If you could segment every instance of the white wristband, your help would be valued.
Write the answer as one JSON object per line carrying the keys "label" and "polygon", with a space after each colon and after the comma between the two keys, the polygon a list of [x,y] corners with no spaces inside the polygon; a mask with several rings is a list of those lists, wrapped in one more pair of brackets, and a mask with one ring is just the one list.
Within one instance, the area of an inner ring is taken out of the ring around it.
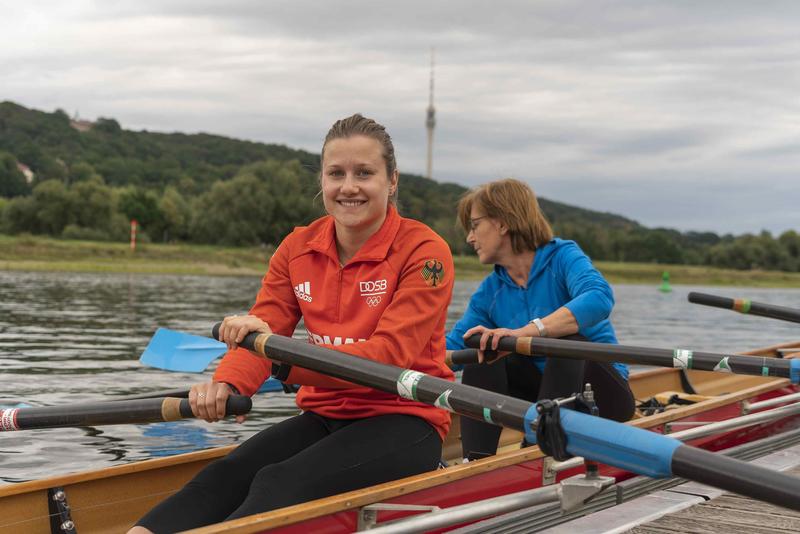
{"label": "white wristband", "polygon": [[547,337],[547,330],[542,321],[540,318],[535,318],[531,320],[529,324],[532,323],[536,326],[539,332],[539,336],[542,337]]}

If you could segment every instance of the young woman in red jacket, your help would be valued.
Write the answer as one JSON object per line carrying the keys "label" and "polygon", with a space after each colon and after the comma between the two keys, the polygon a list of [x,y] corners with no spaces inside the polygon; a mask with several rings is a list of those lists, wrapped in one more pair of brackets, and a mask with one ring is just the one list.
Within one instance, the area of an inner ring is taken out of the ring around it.
{"label": "young woman in red jacket", "polygon": [[302,385],[295,400],[303,413],[270,427],[253,436],[226,457],[209,465],[181,490],[161,503],[139,521],[130,533],[179,531],[267,511],[436,469],[440,458],[442,441],[450,425],[450,412],[302,369],[273,363],[236,346],[248,333],[256,331],[290,336],[302,316],[310,341],[340,351],[453,380],[453,375],[445,363],[445,318],[453,287],[453,262],[448,245],[426,225],[399,216],[394,205],[399,177],[391,139],[381,124],[357,114],[335,123],[326,137],[321,154],[321,185],[323,202],[328,215],[295,230],[283,240],[273,256],[254,305],[247,316],[225,317],[219,335],[230,347],[210,382],[194,385],[188,398],[196,415],[212,422],[223,417],[225,401],[234,390],[251,396],[270,373],[289,383]]}

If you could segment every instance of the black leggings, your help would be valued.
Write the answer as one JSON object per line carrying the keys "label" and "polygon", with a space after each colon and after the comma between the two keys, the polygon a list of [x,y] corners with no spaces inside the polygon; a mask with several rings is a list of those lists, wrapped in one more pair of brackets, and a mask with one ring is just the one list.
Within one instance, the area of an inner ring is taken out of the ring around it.
{"label": "black leggings", "polygon": [[[462,383],[533,402],[538,400],[566,397],[583,390],[583,384],[590,383],[595,394],[595,399],[602,417],[619,421],[626,421],[632,417],[635,409],[635,401],[628,384],[610,364],[563,358],[547,358],[544,373],[540,373],[531,357],[511,354],[490,365],[480,364],[466,365],[463,372]],[[472,460],[495,454],[502,429],[497,426],[462,416],[461,423],[462,451],[465,458]]]}
{"label": "black leggings", "polygon": [[136,524],[157,532],[176,532],[267,511],[436,469],[440,460],[442,444],[440,436],[433,427],[421,418],[396,414],[352,420],[337,420],[306,412],[268,428],[248,439],[227,456],[208,465],[178,492],[155,507]]}

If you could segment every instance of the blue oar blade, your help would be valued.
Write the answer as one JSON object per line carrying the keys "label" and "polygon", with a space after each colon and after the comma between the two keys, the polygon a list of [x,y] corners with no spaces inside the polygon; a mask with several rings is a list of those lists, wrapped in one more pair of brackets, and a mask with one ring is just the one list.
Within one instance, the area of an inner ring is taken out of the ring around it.
{"label": "blue oar blade", "polygon": [[274,378],[270,377],[261,385],[257,393],[276,392],[283,391],[283,386],[279,381]]}
{"label": "blue oar blade", "polygon": [[189,372],[202,372],[217,358],[226,352],[226,345],[210,338],[178,332],[163,328],[159,328],[154,335],[140,358],[141,363],[149,366],[172,371]]}

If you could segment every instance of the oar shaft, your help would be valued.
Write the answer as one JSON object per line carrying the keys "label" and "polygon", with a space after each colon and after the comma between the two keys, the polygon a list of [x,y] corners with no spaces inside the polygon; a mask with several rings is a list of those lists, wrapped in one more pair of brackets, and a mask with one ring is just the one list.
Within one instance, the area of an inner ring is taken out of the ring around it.
{"label": "oar shaft", "polygon": [[800,310],[786,307],[756,302],[746,299],[735,299],[708,294],[695,292],[690,292],[688,296],[688,300],[693,303],[737,311],[744,314],[755,315],[787,321],[800,323]]}
{"label": "oar shaft", "polygon": [[688,446],[683,444],[674,451],[672,461],[672,470],[674,475],[723,489],[759,500],[800,511],[800,501],[798,491],[800,484],[800,479],[786,474],[765,469],[759,466],[735,460],[728,456],[710,454],[706,451]]}
{"label": "oar shaft", "polygon": [[[523,431],[530,437],[536,427],[535,404],[439,378],[335,351],[278,335],[251,333],[240,345],[262,356],[288,364],[295,365],[386,392],[395,393],[404,398],[438,406],[460,414]],[[649,431],[562,408],[561,421],[567,440],[566,448],[569,453],[650,476],[664,477],[673,475],[675,451],[685,446],[677,440]],[[688,454],[682,454],[677,466],[683,476],[696,481],[690,466],[713,465],[722,470],[718,483],[711,482],[711,474],[706,477],[714,486],[800,511],[800,499],[786,499],[787,494],[800,495],[800,479],[755,466],[743,467],[748,465],[732,458],[718,459],[712,452],[693,450]],[[783,490],[761,495],[762,483],[749,484],[755,475]],[[219,325],[213,329],[216,338]]]}
{"label": "oar shaft", "polygon": [[137,400],[168,397],[179,398],[188,398],[189,389],[173,389],[169,390],[162,390],[145,393],[116,397],[112,399],[114,402],[133,400]]}
{"label": "oar shaft", "polygon": [[[0,431],[10,431],[43,428],[97,426],[103,425],[159,422],[194,417],[188,399],[170,398],[160,398],[45,407],[10,409],[0,411]],[[226,405],[226,415],[242,415],[248,412],[253,404],[248,396],[230,396]]]}
{"label": "oar shaft", "polygon": [[[729,372],[739,374],[788,378],[795,384],[800,383],[800,360],[734,355],[728,355],[681,349],[663,349],[569,340],[552,338],[507,336],[499,340],[498,350],[515,352],[526,355],[534,355],[580,359],[613,363],[614,362],[713,371]],[[479,347],[480,335],[476,334],[464,341],[468,347]]]}
{"label": "oar shaft", "polygon": [[[285,363],[317,371],[324,374],[384,391],[396,393],[401,389],[407,394],[409,399],[434,405],[441,396],[440,404],[450,405],[451,410],[466,416],[514,428],[522,428],[525,416],[532,404],[489,391],[462,385],[443,379],[339,352],[278,335],[261,335],[251,332],[239,345],[265,357]],[[218,336],[218,324],[213,329],[213,336]]]}

